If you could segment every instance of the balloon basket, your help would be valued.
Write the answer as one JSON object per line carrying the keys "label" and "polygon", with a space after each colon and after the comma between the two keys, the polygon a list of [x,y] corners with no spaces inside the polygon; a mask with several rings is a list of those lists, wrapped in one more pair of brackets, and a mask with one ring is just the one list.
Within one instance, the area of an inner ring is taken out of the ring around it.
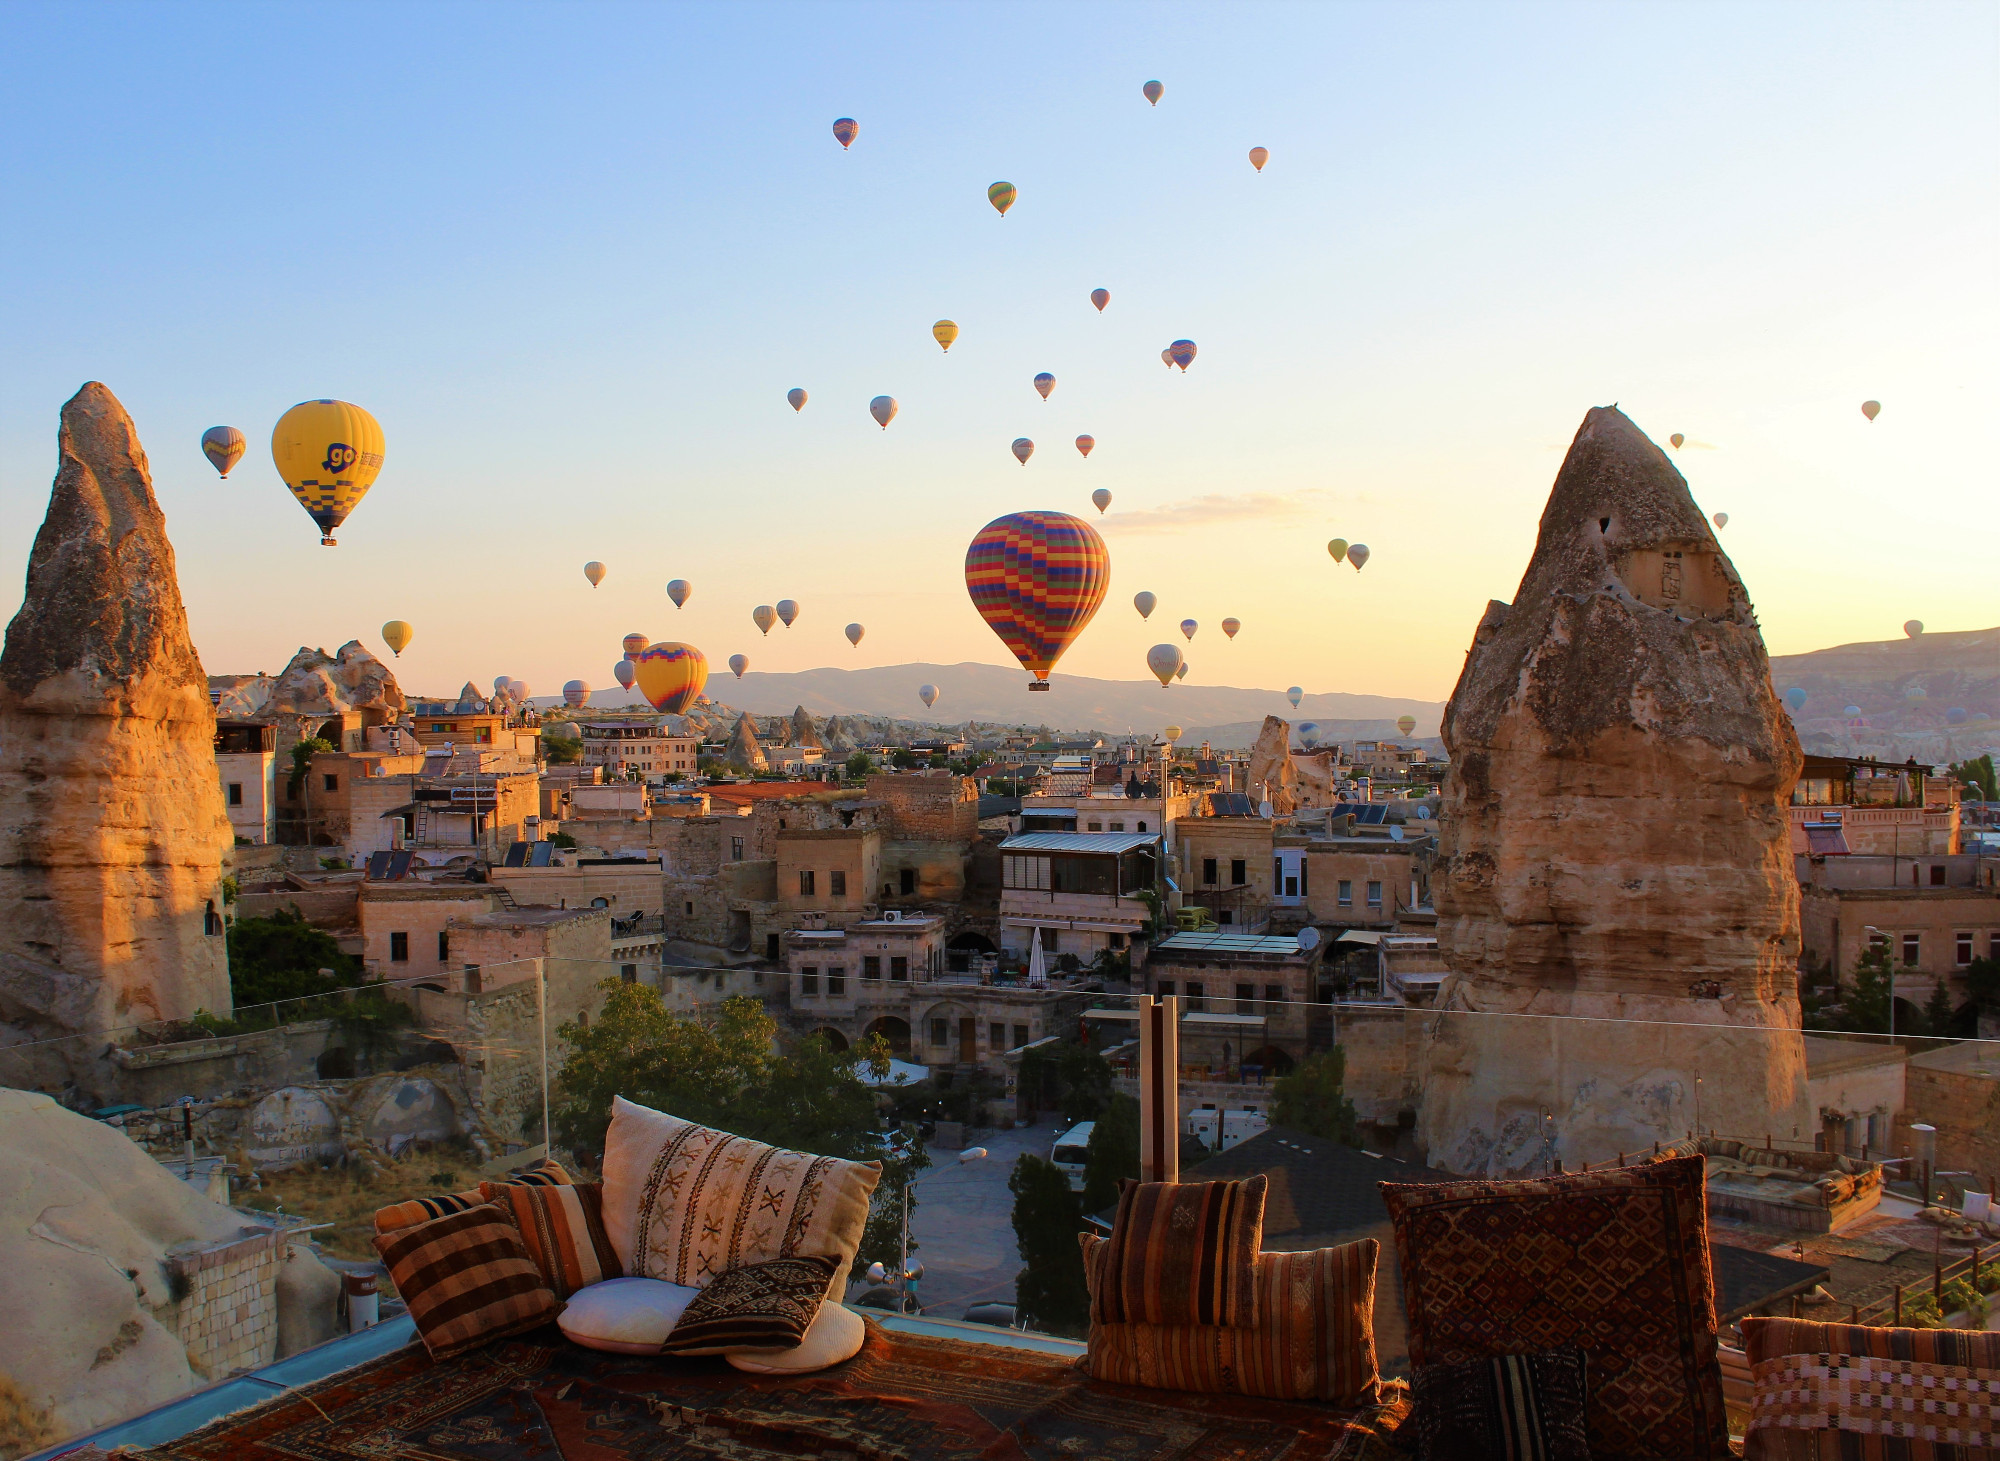
{"label": "balloon basket", "polygon": [[1048,692],[1052,690],[1050,682],[1042,680],[1035,680],[1030,682],[1027,688],[1031,692]]}
{"label": "balloon basket", "polygon": [[337,546],[337,540],[331,536],[323,536],[320,543],[324,546]]}

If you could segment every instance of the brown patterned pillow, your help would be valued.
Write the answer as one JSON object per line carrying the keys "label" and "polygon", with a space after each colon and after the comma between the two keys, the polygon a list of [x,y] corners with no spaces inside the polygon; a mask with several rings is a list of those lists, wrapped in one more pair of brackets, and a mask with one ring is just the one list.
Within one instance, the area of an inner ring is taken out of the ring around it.
{"label": "brown patterned pillow", "polygon": [[1858,1326],[1772,1318],[1746,1318],[1742,1324],[1754,1388],[1744,1454],[1748,1461],[1811,1461],[1834,1455],[1856,1461],[1945,1461],[1949,1458],[2000,1455],[2000,1332]]}
{"label": "brown patterned pillow", "polygon": [[1591,1455],[1598,1461],[1717,1461],[1729,1455],[1706,1236],[1702,1157],[1689,1157],[1542,1180],[1380,1184],[1394,1227],[1415,1367],[1577,1346],[1587,1355],[1591,1383],[1586,1413]]}
{"label": "brown patterned pillow", "polygon": [[[1300,1252],[1261,1253],[1255,1261],[1259,1322],[1254,1328],[1205,1325],[1091,1324],[1086,1368],[1097,1380],[1162,1389],[1247,1395],[1279,1400],[1317,1400],[1345,1406],[1374,1405],[1381,1397],[1373,1330],[1374,1288],[1380,1245],[1372,1238],[1336,1247]],[[1107,1243],[1094,1235],[1081,1234],[1086,1273],[1093,1290],[1099,1285]]]}
{"label": "brown patterned pillow", "polygon": [[550,1159],[544,1159],[521,1173],[510,1175],[503,1184],[483,1181],[476,1188],[458,1193],[410,1200],[378,1209],[374,1217],[375,1232],[380,1234],[419,1224],[450,1213],[461,1212],[492,1199],[493,1192],[503,1186],[526,1185],[543,1186],[570,1185],[573,1179],[559,1164]]}
{"label": "brown patterned pillow", "polygon": [[484,1204],[375,1237],[373,1242],[433,1359],[445,1359],[494,1339],[522,1332],[553,1320],[562,1307],[523,1246],[520,1233],[503,1208]]}
{"label": "brown patterned pillow", "polygon": [[829,1257],[812,1256],[772,1260],[735,1268],[708,1283],[682,1313],[661,1349],[665,1353],[731,1348],[786,1349],[798,1347],[821,1307],[832,1279],[842,1262]]}
{"label": "brown patterned pillow", "polygon": [[519,1231],[525,1249],[558,1299],[566,1299],[580,1289],[623,1275],[602,1224],[600,1184],[533,1185],[513,1184],[484,1184],[490,1200],[507,1210]]}
{"label": "brown patterned pillow", "polygon": [[1418,1369],[1413,1377],[1411,1426],[1419,1461],[1591,1461],[1585,1423],[1587,1361],[1582,1351],[1572,1348],[1532,1354],[1506,1355],[1458,1364],[1432,1364]]}
{"label": "brown patterned pillow", "polygon": [[1268,1178],[1260,1174],[1236,1181],[1173,1183],[1121,1182],[1120,1197],[1104,1259],[1102,1281],[1092,1285],[1092,1319],[1098,1322],[1254,1327],[1258,1319],[1258,1290],[1253,1274],[1259,1250]]}

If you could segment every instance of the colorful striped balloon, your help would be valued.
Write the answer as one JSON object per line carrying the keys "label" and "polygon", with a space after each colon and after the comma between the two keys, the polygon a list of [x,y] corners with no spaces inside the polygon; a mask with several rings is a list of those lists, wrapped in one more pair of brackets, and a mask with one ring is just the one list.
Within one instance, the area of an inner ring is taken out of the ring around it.
{"label": "colorful striped balloon", "polygon": [[636,678],[640,691],[656,710],[666,714],[682,714],[700,697],[707,679],[707,663],[701,651],[690,645],[674,642],[653,643],[640,653],[635,660]]}
{"label": "colorful striped balloon", "polygon": [[1028,511],[1000,517],[982,529],[968,548],[964,575],[972,601],[983,619],[1034,678],[1030,690],[1047,690],[1050,670],[1099,609],[1109,586],[1109,553],[1101,537],[1087,522],[1060,512]]}

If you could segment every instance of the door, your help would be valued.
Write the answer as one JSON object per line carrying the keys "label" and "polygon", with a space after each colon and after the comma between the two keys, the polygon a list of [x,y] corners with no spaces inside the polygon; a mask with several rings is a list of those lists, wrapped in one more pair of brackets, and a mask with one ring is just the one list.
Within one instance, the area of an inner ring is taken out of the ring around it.
{"label": "door", "polygon": [[978,1058],[976,1024],[974,1018],[967,1016],[959,1019],[959,1061],[963,1064],[976,1064]]}

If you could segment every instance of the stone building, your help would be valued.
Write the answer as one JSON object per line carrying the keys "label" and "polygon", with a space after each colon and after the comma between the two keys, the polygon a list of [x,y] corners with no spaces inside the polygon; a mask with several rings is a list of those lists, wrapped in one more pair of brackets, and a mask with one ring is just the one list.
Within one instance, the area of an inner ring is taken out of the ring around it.
{"label": "stone building", "polygon": [[1182,906],[1206,908],[1221,926],[1252,932],[1264,931],[1272,903],[1273,871],[1272,847],[1277,826],[1272,819],[1254,815],[1218,815],[1187,819],[1179,824],[1176,866]]}
{"label": "stone building", "polygon": [[1032,833],[1009,838],[1000,845],[1003,874],[999,911],[1001,948],[1014,960],[1026,961],[1036,939],[1050,963],[1067,956],[1086,966],[1099,956],[1124,954],[1154,915],[1144,894],[1161,897],[1164,860],[1160,833]]}
{"label": "stone building", "polygon": [[652,782],[674,772],[690,778],[696,774],[700,737],[691,732],[676,732],[667,718],[580,721],[584,767],[602,767],[608,777],[623,777],[631,771]]}
{"label": "stone building", "polygon": [[216,771],[224,793],[226,811],[235,840],[240,844],[264,845],[275,840],[278,789],[275,748],[276,728],[260,721],[218,721],[215,745]]}
{"label": "stone building", "polygon": [[1968,1004],[1965,970],[1977,958],[2000,958],[2000,870],[1993,859],[1969,854],[1931,854],[1917,856],[1825,855],[1796,858],[1801,886],[1802,966],[1825,984],[1834,972],[1850,987],[1862,953],[1871,945],[1887,945],[1895,967],[1895,994],[1904,1007],[1898,1021],[1906,1029],[1942,979],[1956,1010]]}
{"label": "stone building", "polygon": [[1333,1044],[1333,1020],[1320,995],[1321,945],[1302,950],[1296,936],[1269,936],[1223,931],[1212,933],[1176,932],[1149,948],[1144,980],[1148,993],[1179,996],[1184,1002],[1181,1054],[1184,1062],[1208,1067],[1207,1075],[1226,1080],[1245,1064],[1266,1075],[1287,1074],[1299,1058]]}
{"label": "stone building", "polygon": [[1881,763],[1871,759],[1808,755],[1788,806],[1792,852],[1801,855],[1839,853],[1884,856],[1947,856],[1961,852],[1961,788],[1950,776],[1935,776],[1917,763]]}

